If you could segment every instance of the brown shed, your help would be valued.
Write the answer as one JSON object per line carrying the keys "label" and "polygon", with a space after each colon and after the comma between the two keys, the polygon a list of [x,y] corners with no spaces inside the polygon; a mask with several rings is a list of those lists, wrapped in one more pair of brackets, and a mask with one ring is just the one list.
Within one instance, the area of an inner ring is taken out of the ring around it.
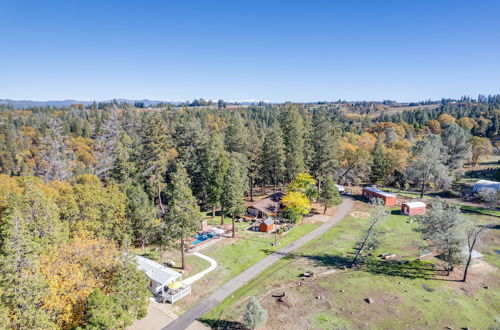
{"label": "brown shed", "polygon": [[415,215],[424,215],[426,212],[426,204],[422,202],[410,202],[406,203],[403,203],[401,209],[401,214],[412,216]]}
{"label": "brown shed", "polygon": [[275,224],[273,219],[272,218],[268,218],[266,219],[260,223],[259,228],[260,231],[263,232],[270,232],[275,228]]}
{"label": "brown shed", "polygon": [[365,187],[362,191],[362,196],[370,200],[377,198],[383,200],[385,206],[395,206],[397,201],[397,195],[392,193],[385,192],[376,188],[372,187]]}

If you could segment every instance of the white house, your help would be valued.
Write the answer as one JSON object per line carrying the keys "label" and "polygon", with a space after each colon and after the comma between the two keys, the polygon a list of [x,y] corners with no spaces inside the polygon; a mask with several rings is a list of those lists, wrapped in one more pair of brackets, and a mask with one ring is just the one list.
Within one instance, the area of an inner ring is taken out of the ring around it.
{"label": "white house", "polygon": [[145,272],[150,279],[150,286],[147,288],[154,294],[161,294],[168,285],[173,282],[180,281],[182,274],[173,270],[154,261],[140,256],[136,257],[137,264],[139,269]]}
{"label": "white house", "polygon": [[162,300],[167,301],[173,304],[174,302],[191,293],[191,285],[182,283],[181,280],[182,274],[151,260],[140,256],[136,256],[136,261],[139,269],[145,272],[150,280],[150,284],[148,287],[149,291],[155,295],[161,297]]}

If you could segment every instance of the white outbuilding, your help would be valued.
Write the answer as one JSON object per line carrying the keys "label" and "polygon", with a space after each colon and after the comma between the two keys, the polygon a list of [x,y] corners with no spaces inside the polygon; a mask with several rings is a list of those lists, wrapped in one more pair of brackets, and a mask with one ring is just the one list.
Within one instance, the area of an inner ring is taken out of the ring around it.
{"label": "white outbuilding", "polygon": [[487,180],[479,180],[474,184],[473,189],[473,193],[478,193],[482,191],[492,191],[496,192],[500,191],[500,182],[498,182]]}
{"label": "white outbuilding", "polygon": [[159,294],[173,282],[180,281],[182,274],[173,270],[154,261],[137,255],[136,260],[139,269],[146,273],[150,280],[150,286],[147,288],[154,294]]}

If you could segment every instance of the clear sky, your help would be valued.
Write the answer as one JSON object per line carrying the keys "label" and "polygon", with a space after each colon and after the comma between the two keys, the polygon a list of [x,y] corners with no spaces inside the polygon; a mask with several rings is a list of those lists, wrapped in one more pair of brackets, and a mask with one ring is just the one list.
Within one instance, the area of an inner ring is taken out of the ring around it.
{"label": "clear sky", "polygon": [[43,100],[65,99],[102,100],[113,98],[168,100],[206,99],[292,101],[355,100],[383,100],[416,101],[421,99],[500,93],[500,0],[463,1],[459,0],[339,1],[255,1],[174,1],[38,0],[34,1],[0,0],[0,98]]}

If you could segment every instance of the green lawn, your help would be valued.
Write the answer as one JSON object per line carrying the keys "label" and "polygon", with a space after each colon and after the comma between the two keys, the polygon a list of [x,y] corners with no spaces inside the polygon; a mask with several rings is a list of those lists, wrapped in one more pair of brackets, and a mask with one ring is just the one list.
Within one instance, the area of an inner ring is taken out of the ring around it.
{"label": "green lawn", "polygon": [[[416,223],[408,223],[409,218],[393,212],[384,224],[386,232],[382,245],[374,254],[373,260],[359,270],[338,270],[333,274],[308,282],[302,282],[303,286],[286,288],[287,296],[294,303],[286,310],[270,294],[273,288],[300,281],[299,275],[308,270],[320,273],[350,263],[353,243],[369,219],[349,217],[316,240],[303,246],[292,256],[280,260],[204,316],[203,321],[213,326],[221,320],[230,322],[237,321],[242,314],[247,296],[256,296],[271,315],[267,327],[301,327],[330,329],[339,327],[387,329],[404,328],[424,328],[439,329],[449,326],[455,328],[467,327],[475,329],[485,329],[494,323],[500,309],[499,276],[497,269],[488,280],[489,290],[474,286],[463,291],[460,283],[434,279],[435,269],[426,262],[413,261],[409,264],[389,263],[374,257],[380,253],[395,253],[400,259],[413,260],[419,253],[419,247],[422,243],[419,234],[415,231]],[[486,260],[498,267],[499,255],[493,252]],[[373,297],[375,304],[368,304],[363,300],[367,297]],[[491,231],[497,242],[500,238],[498,231]],[[273,323],[284,314],[284,323]],[[318,294],[325,297],[324,301],[316,299]],[[292,322],[307,322],[298,325]]]}
{"label": "green lawn", "polygon": [[[202,252],[215,259],[223,267],[227,268],[229,275],[228,279],[238,274],[243,270],[280,248],[294,241],[300,237],[311,231],[319,226],[319,224],[303,224],[295,227],[283,236],[278,236],[278,241],[281,245],[277,247],[271,245],[274,241],[274,234],[266,233],[254,233],[238,232],[239,239],[235,243],[221,247],[213,246]],[[242,228],[248,227],[248,223],[243,225]]]}
{"label": "green lawn", "polygon": [[500,211],[496,210],[489,209],[481,207],[479,207],[468,205],[458,204],[463,212],[466,213],[476,213],[484,215],[499,217],[500,217]]}
{"label": "green lawn", "polygon": [[[237,235],[236,239],[229,238],[221,241],[216,244],[205,249],[199,252],[215,259],[219,266],[213,271],[200,280],[194,283],[192,289],[193,293],[176,303],[176,312],[181,313],[193,306],[202,298],[227,281],[252,265],[278,249],[294,241],[302,236],[318,227],[322,223],[304,224],[297,225],[283,236],[278,236],[278,242],[280,242],[280,246],[276,247],[271,244],[274,242],[274,234],[268,233],[260,233],[250,232],[246,230],[249,226],[249,223],[236,222]],[[230,223],[231,219],[226,217],[226,222]]]}

